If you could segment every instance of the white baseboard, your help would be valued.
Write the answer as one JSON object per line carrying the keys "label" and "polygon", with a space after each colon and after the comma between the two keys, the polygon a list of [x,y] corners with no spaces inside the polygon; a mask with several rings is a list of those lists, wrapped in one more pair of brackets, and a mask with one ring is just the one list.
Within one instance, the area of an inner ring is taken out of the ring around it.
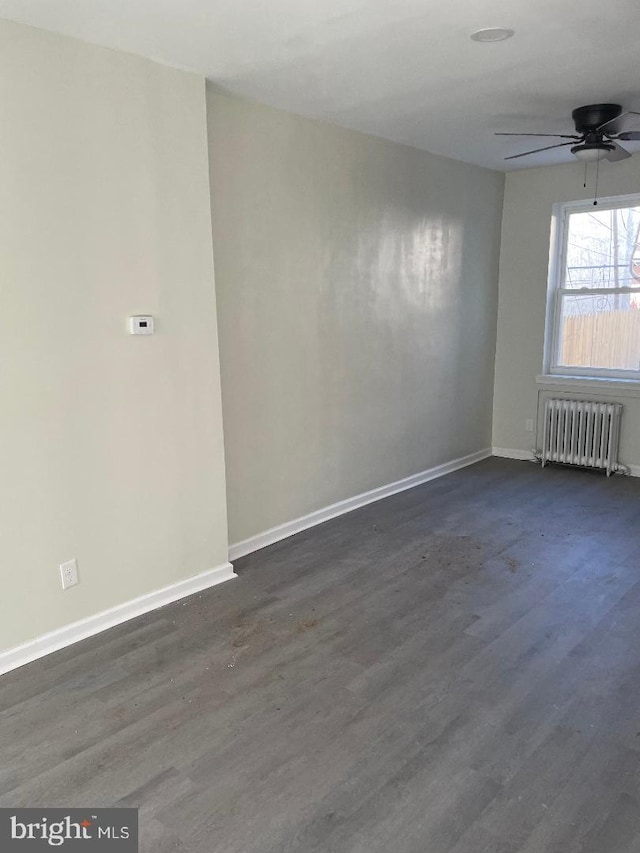
{"label": "white baseboard", "polygon": [[[534,453],[530,451],[508,448],[492,447],[492,455],[497,457],[520,460],[533,461],[537,460]],[[640,477],[640,465],[627,465],[629,472],[629,476],[634,477]]]}
{"label": "white baseboard", "polygon": [[492,447],[492,455],[498,457],[510,459],[531,461],[536,459],[535,458],[533,451],[529,451],[510,448]]}
{"label": "white baseboard", "polygon": [[0,675],[22,666],[30,662],[136,617],[183,598],[236,577],[231,563],[226,563],[202,573],[170,585],[40,636],[28,642],[0,653]]}
{"label": "white baseboard", "polygon": [[437,466],[422,472],[338,502],[283,524],[277,526],[234,544],[230,545],[229,554],[230,560],[234,560],[336,517],[366,505],[419,485],[480,461],[492,455],[492,449],[488,448]]}

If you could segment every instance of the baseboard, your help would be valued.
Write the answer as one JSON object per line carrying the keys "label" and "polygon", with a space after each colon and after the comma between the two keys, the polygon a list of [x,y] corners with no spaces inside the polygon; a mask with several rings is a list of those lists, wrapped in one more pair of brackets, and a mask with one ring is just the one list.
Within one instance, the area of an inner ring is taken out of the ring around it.
{"label": "baseboard", "polygon": [[170,585],[40,636],[19,646],[0,652],[0,675],[15,669],[58,650],[95,635],[138,616],[238,576],[234,573],[232,563],[226,563],[202,573]]}
{"label": "baseboard", "polygon": [[493,455],[491,449],[487,448],[416,474],[333,504],[283,524],[231,545],[229,551],[229,559],[234,560],[336,517],[347,513],[366,505],[419,485],[480,461]]}
{"label": "baseboard", "polygon": [[536,459],[533,451],[529,451],[510,448],[492,447],[492,455],[498,457],[510,459],[531,461]]}
{"label": "baseboard", "polygon": [[[534,453],[530,451],[508,448],[492,447],[492,455],[497,457],[520,460],[532,461],[536,459]],[[640,465],[627,465],[629,476],[634,477],[640,477]]]}

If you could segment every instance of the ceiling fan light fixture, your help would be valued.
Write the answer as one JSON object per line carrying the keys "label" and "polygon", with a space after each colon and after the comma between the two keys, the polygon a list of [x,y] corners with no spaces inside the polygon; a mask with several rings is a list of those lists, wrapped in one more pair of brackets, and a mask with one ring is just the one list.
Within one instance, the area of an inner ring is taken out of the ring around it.
{"label": "ceiling fan light fixture", "polygon": [[616,147],[612,143],[602,142],[600,143],[585,143],[576,145],[571,148],[571,152],[579,159],[584,162],[596,162],[602,159]]}
{"label": "ceiling fan light fixture", "polygon": [[484,43],[496,42],[505,40],[510,38],[514,35],[515,31],[512,29],[501,27],[492,27],[478,30],[470,35],[471,40]]}

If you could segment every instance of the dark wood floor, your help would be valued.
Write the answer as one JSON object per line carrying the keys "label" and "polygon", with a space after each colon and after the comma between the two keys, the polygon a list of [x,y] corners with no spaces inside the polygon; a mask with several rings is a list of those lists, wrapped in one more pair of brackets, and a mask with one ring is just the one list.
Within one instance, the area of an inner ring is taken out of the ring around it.
{"label": "dark wood floor", "polygon": [[134,621],[3,677],[0,682],[0,806],[140,806],[141,851],[205,853],[327,853],[626,853],[640,850],[640,481],[493,459],[352,513],[236,562],[239,579]]}

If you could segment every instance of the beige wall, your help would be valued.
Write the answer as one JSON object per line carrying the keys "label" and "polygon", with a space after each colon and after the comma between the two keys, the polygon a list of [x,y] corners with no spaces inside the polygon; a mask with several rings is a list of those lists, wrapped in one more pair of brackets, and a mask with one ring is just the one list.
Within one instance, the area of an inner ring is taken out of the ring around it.
{"label": "beige wall", "polygon": [[[525,419],[538,419],[538,410],[547,396],[618,400],[624,404],[620,457],[627,465],[640,465],[640,399],[618,391],[603,393],[602,389],[565,393],[560,390],[538,392],[535,376],[542,373],[552,205],[557,202],[592,198],[593,181],[584,189],[584,165],[577,163],[512,172],[506,178],[501,247],[498,325],[494,405],[493,446],[517,450],[531,450],[536,443],[536,435],[525,431]],[[622,162],[600,164],[599,193],[602,197],[640,192],[640,177],[636,157]]]}
{"label": "beige wall", "polygon": [[[201,78],[129,56],[0,21],[0,199],[0,316],[1,424],[0,555],[3,568],[0,628],[0,650],[227,561],[225,496],[209,198],[204,84]],[[158,332],[151,338],[129,337],[124,326],[129,313],[154,313]],[[81,585],[62,592],[57,564],[75,556],[79,562]]]}
{"label": "beige wall", "polygon": [[330,504],[490,446],[498,249],[503,180],[499,174],[253,104],[210,90],[208,97],[214,248],[219,319],[230,541],[236,542]]}

